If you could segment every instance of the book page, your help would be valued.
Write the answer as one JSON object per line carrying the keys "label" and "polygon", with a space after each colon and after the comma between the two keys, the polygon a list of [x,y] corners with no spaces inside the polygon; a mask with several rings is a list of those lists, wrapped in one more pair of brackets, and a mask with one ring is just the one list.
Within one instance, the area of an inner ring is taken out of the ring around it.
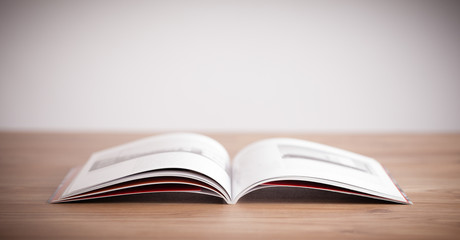
{"label": "book page", "polygon": [[230,195],[231,191],[230,170],[230,163],[228,154],[221,144],[214,140],[203,135],[188,133],[174,133],[155,136],[143,139],[94,153],[82,169],[75,179],[66,190],[63,195],[65,197],[80,193],[99,185],[125,177],[149,171],[163,169],[183,169],[197,172],[205,175],[219,183],[226,192]]}
{"label": "book page", "polygon": [[254,143],[245,148],[237,154],[233,162],[232,181],[233,201],[235,202],[248,191],[260,184],[277,180],[296,180],[316,182],[350,189],[406,202],[404,198],[384,169],[376,160],[360,155],[328,146],[302,140],[282,138],[269,139]]}

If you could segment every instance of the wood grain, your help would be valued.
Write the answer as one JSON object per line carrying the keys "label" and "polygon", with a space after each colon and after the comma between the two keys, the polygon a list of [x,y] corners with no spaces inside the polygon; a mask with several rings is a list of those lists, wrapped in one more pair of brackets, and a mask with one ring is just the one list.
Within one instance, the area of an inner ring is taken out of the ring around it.
{"label": "wood grain", "polygon": [[236,205],[224,205],[221,200],[211,197],[186,194],[156,194],[133,197],[124,197],[83,203],[61,204],[46,204],[47,200],[70,168],[84,163],[92,152],[152,134],[68,133],[24,133],[2,132],[0,136],[0,239],[84,239],[88,238],[107,239],[122,238],[155,239],[318,239],[458,239],[460,232],[460,134],[382,134],[378,135],[328,134],[258,134],[254,133],[238,134],[207,134],[225,145],[233,157],[240,148],[256,140],[269,137],[296,137],[326,144],[356,152],[376,158],[389,170],[415,204],[411,206],[385,203],[374,200],[310,190],[291,191],[284,189],[265,190],[248,195]]}

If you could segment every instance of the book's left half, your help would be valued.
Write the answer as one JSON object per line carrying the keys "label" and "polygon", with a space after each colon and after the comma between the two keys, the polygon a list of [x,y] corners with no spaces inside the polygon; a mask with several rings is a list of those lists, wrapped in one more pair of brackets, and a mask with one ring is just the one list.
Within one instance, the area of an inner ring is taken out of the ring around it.
{"label": "book's left half", "polygon": [[83,167],[71,169],[49,201],[51,203],[60,203],[124,195],[161,192],[190,192],[210,195],[223,198],[226,202],[230,202],[231,191],[230,170],[230,161],[227,151],[216,141],[203,135],[187,133],[176,133],[156,136],[129,143],[94,153]]}

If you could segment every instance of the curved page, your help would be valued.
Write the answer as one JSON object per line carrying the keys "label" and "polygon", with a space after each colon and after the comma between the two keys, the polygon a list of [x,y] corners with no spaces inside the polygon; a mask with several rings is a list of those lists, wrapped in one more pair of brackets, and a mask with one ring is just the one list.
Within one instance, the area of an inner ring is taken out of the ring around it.
{"label": "curved page", "polygon": [[257,185],[273,181],[288,180],[295,180],[315,182],[349,189],[379,196],[401,202],[408,202],[381,165],[376,160],[357,154],[331,147],[311,142],[296,139],[279,138],[275,139],[269,139],[254,143],[242,150],[236,157],[233,163],[232,197],[234,203],[247,192]]}
{"label": "curved page", "polygon": [[161,169],[185,169],[201,173],[211,178],[221,185],[226,192],[231,195],[230,167],[229,156],[225,149],[219,143],[212,139],[203,135],[187,133],[175,133],[155,136],[94,153],[77,176],[63,194],[63,198],[82,193],[95,186],[99,185],[125,177],[143,172]]}

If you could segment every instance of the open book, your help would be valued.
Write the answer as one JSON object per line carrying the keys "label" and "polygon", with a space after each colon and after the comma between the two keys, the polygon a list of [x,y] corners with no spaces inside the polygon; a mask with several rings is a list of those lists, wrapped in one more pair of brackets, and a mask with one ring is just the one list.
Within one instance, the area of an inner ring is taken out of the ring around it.
{"label": "open book", "polygon": [[313,188],[373,198],[405,204],[412,204],[409,200],[380,164],[374,159],[328,146],[302,140],[285,138],[276,138],[259,141],[243,148],[232,161],[225,148],[216,141],[206,136],[192,133],[174,133],[150,137],[94,153],[83,167],[72,169],[48,202],[55,203],[76,201],[122,195],[161,192],[189,192],[212,195],[223,199],[230,204],[234,204],[244,195],[255,190],[277,186]]}

